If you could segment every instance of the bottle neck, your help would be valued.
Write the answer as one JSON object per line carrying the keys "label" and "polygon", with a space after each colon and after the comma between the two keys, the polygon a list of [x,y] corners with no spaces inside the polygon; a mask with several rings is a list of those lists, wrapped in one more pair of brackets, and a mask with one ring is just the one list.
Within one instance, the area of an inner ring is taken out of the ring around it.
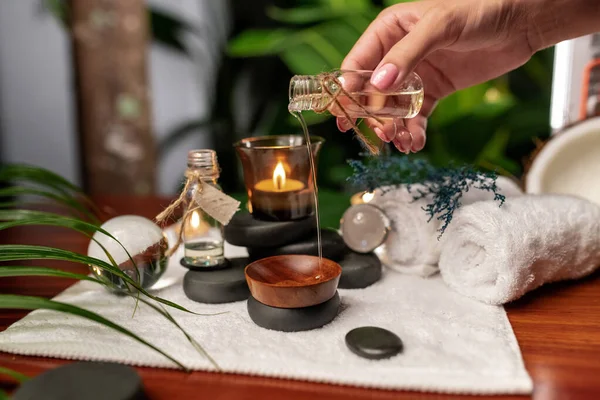
{"label": "bottle neck", "polygon": [[[289,103],[288,108],[290,112],[310,111],[324,107],[329,100],[329,97],[323,89],[323,85],[322,81],[318,76],[302,75],[298,75],[291,78],[289,89]],[[330,90],[333,94],[339,89],[331,86]]]}
{"label": "bottle neck", "polygon": [[202,181],[204,181],[216,184],[220,174],[220,171],[216,153],[214,150],[204,149],[196,150],[189,151],[187,165],[189,171],[192,171],[198,175]]}

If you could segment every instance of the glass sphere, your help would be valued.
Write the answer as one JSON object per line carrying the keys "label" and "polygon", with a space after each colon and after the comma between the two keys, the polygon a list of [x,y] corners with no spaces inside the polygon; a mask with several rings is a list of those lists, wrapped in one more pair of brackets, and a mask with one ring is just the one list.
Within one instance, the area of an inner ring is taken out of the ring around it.
{"label": "glass sphere", "polygon": [[[152,221],[144,217],[132,215],[125,215],[113,218],[104,223],[101,228],[109,233],[121,243],[98,231],[94,234],[88,248],[88,256],[96,258],[111,264],[111,260],[99,244],[105,248],[117,264],[119,268],[144,288],[149,288],[154,285],[166,270],[168,263],[168,258],[165,254],[168,248],[168,241],[160,228]],[[91,266],[92,272],[101,278],[109,279],[115,291],[125,291],[127,287],[121,278],[97,266]],[[129,254],[135,263],[130,259]]]}

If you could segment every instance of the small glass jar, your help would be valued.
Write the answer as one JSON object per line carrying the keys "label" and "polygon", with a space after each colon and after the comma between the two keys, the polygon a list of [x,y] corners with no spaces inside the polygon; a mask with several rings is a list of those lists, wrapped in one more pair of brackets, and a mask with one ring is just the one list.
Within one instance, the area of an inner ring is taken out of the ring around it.
{"label": "small glass jar", "polygon": [[[188,209],[192,211],[182,223],[182,234],[184,246],[184,262],[191,267],[214,267],[225,263],[224,250],[223,225],[200,209],[194,199],[197,193],[201,188],[198,183],[194,183],[186,194]],[[220,171],[215,150],[193,150],[188,153],[188,172],[197,173],[203,185],[211,185],[219,189],[218,180]]]}
{"label": "small glass jar", "polygon": [[[415,73],[411,73],[396,90],[389,92],[381,92],[369,82],[374,71],[346,70],[337,70],[319,75],[299,75],[292,77],[289,87],[289,103],[288,107],[291,112],[310,111],[322,112],[327,111],[336,116],[345,116],[340,107],[352,118],[370,118],[375,117],[383,120],[390,119],[412,118],[417,115],[423,104],[424,93],[422,79]],[[338,103],[333,101],[334,96]]]}

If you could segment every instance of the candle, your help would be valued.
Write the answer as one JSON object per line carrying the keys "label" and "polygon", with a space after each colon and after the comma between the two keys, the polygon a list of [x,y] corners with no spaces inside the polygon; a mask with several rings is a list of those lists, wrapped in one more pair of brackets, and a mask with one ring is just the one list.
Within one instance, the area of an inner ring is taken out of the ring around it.
{"label": "candle", "polygon": [[308,152],[306,138],[302,135],[280,135],[276,136],[255,137],[243,139],[234,146],[242,163],[244,175],[244,181],[248,196],[247,207],[254,218],[270,221],[286,221],[297,220],[314,216],[315,208],[313,181],[310,157],[318,166],[318,154],[324,140],[318,137],[311,137],[311,144]]}
{"label": "candle", "polygon": [[354,194],[351,198],[351,205],[362,204],[369,203],[374,197],[374,193],[364,191],[366,192],[362,192]]}
{"label": "candle", "polygon": [[282,162],[280,160],[274,170],[272,179],[262,180],[255,185],[255,190],[267,192],[277,192],[277,193],[298,191],[304,189],[305,185],[300,181],[293,179],[288,179]]}
{"label": "candle", "polygon": [[251,204],[252,214],[262,219],[281,221],[299,219],[311,215],[313,211],[313,193],[302,181],[288,177],[283,162],[279,161],[273,171],[272,178],[261,180],[255,185],[251,195]]}

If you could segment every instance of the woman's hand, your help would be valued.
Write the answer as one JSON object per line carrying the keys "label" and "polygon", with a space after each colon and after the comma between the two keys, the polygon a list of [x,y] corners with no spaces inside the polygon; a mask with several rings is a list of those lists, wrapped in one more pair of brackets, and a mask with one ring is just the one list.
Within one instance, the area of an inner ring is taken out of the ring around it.
{"label": "woman's hand", "polygon": [[[538,0],[429,0],[417,2],[397,4],[384,10],[370,25],[343,62],[342,69],[353,70],[375,70],[370,82],[381,91],[393,91],[412,70],[423,78],[425,97],[421,112],[414,118],[405,120],[400,129],[392,122],[381,125],[372,119],[367,121],[381,139],[393,143],[401,152],[420,151],[425,145],[427,120],[438,100],[456,91],[497,77],[524,64],[538,48],[531,42],[537,38],[529,32],[533,28],[532,16],[536,14],[532,7]],[[351,129],[350,121],[338,116],[337,123],[341,132]]]}

